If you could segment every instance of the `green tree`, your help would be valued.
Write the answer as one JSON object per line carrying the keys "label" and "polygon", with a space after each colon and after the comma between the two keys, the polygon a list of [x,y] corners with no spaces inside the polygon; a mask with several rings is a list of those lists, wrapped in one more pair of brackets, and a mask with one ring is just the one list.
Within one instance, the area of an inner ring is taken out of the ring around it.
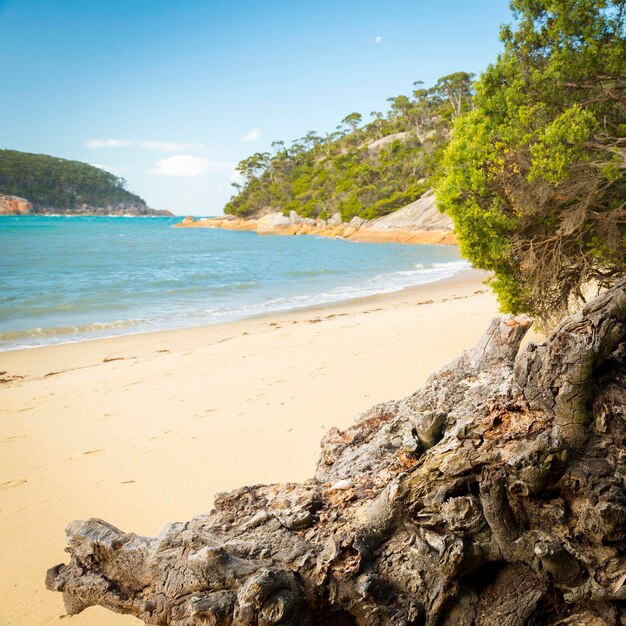
{"label": "green tree", "polygon": [[301,140],[304,145],[306,146],[307,150],[311,151],[314,158],[317,156],[317,148],[321,142],[322,138],[318,136],[315,131],[309,131]]}
{"label": "green tree", "polygon": [[[458,118],[472,103],[473,90],[472,81],[475,75],[464,72],[457,72],[440,78],[429,92],[441,101],[450,105],[453,118]],[[417,90],[416,95],[420,94],[421,90]]]}
{"label": "green tree", "polygon": [[240,172],[242,176],[249,180],[259,178],[264,171],[266,171],[270,163],[270,154],[266,152],[262,153],[257,152],[240,162],[239,163],[236,169]]}
{"label": "green tree", "polygon": [[374,130],[376,139],[382,139],[382,130],[384,126],[384,121],[382,112],[373,111],[369,114],[374,120],[370,123],[370,127]]}
{"label": "green tree", "polygon": [[389,98],[387,100],[390,104],[390,111],[389,113],[390,117],[400,117],[403,115],[405,115],[411,106],[411,101],[406,95],[400,95],[395,97]]}
{"label": "green tree", "polygon": [[626,272],[626,40],[624,26],[626,0],[512,0],[514,23],[501,29],[505,49],[476,85],[475,109],[458,120],[444,159],[444,174],[437,191],[439,206],[453,218],[463,253],[478,267],[495,272],[493,286],[505,311],[529,312],[546,323],[560,317],[583,299],[590,288],[604,288]]}
{"label": "green tree", "polygon": [[354,112],[349,114],[342,120],[342,124],[348,126],[354,132],[362,122],[362,118],[361,114],[357,112]]}

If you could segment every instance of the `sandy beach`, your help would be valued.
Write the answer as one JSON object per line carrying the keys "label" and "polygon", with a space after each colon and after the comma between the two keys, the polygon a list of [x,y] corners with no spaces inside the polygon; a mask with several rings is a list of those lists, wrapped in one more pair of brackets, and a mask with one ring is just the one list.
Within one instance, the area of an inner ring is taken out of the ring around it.
{"label": "sandy beach", "polygon": [[[0,563],[0,626],[56,625],[64,614],[61,594],[47,592],[43,584],[47,568],[64,560],[64,527],[72,520],[98,516],[126,530],[154,536],[168,522],[188,519],[211,508],[213,494],[247,484],[304,480],[313,473],[320,438],[330,426],[347,427],[358,413],[376,403],[408,395],[424,383],[428,375],[475,342],[498,307],[492,294],[482,283],[485,275],[471,270],[439,283],[324,308],[289,312],[224,325],[154,333],[0,353],[2,399],[0,427]],[[93,608],[72,619],[74,626],[140,624],[136,619]]]}

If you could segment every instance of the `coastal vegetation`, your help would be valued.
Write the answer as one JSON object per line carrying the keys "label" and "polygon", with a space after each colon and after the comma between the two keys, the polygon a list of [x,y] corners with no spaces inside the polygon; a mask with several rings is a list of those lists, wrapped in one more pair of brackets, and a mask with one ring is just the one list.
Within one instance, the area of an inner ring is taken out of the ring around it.
{"label": "coastal vegetation", "polygon": [[459,72],[445,76],[428,89],[418,81],[412,94],[392,97],[387,113],[373,112],[367,124],[357,111],[346,116],[334,132],[321,136],[312,131],[288,146],[282,141],[272,143],[273,152],[257,152],[238,164],[244,184],[234,184],[238,192],[225,207],[226,213],[249,219],[274,210],[325,220],[338,211],[344,223],[356,216],[370,221],[412,203],[431,187],[436,187],[438,208],[452,217],[462,253],[478,268],[494,272],[493,287],[505,312],[527,312],[546,324],[572,311],[593,290],[607,288],[626,272],[626,43],[625,28],[626,0],[543,1],[512,0],[513,23],[500,30],[505,49],[474,84],[472,74]]}
{"label": "coastal vegetation", "polygon": [[438,206],[453,218],[462,253],[476,266],[496,273],[492,284],[505,311],[527,312],[545,321],[559,318],[585,298],[588,287],[607,287],[626,272],[626,41],[624,25],[625,0],[546,1],[514,0],[511,4],[516,21],[500,31],[505,50],[477,82],[473,110],[458,119],[443,161],[443,176],[437,190]]}
{"label": "coastal vegetation", "polygon": [[95,209],[107,209],[111,207],[121,207],[124,211],[145,213],[152,212],[146,205],[143,199],[127,190],[125,180],[97,167],[84,163],[41,154],[34,154],[5,149],[0,151],[0,194],[25,198],[33,204],[32,213],[53,211],[58,212],[75,211],[86,205],[92,213]]}
{"label": "coastal vegetation", "polygon": [[224,212],[242,217],[252,217],[265,210],[282,211],[286,214],[293,210],[303,217],[326,219],[338,211],[345,223],[355,216],[367,219],[373,219],[397,210],[419,198],[431,186],[431,180],[438,171],[444,147],[448,140],[453,121],[472,107],[472,74],[458,72],[440,78],[431,88],[425,88],[421,82],[414,83],[415,88],[410,96],[400,95],[388,99],[390,106],[387,113],[373,111],[367,124],[358,112],[347,114],[335,131],[322,136],[312,131],[288,146],[282,140],[272,143],[273,151],[255,153],[239,163],[238,170],[243,178],[243,184],[235,183],[238,192],[225,207]]}

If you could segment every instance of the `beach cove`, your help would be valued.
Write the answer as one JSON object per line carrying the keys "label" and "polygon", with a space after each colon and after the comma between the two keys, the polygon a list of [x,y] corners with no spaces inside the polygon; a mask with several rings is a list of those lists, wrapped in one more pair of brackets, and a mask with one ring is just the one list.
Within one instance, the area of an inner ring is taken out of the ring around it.
{"label": "beach cove", "polygon": [[[0,581],[1,626],[57,625],[64,613],[61,596],[44,590],[45,569],[65,559],[63,529],[70,520],[103,517],[123,529],[154,536],[167,524],[209,511],[214,493],[247,484],[298,481],[312,475],[321,437],[330,427],[349,427],[356,415],[375,404],[408,395],[424,383],[429,374],[475,343],[498,307],[480,272],[468,269],[445,281],[326,307],[284,312],[222,325],[149,333],[0,353],[3,397],[0,425],[0,507],[3,529],[0,556],[4,571],[12,572]],[[71,619],[76,626],[135,624],[138,620],[93,608]]]}
{"label": "beach cove", "polygon": [[265,237],[253,233],[214,229],[177,229],[177,218],[0,216],[0,244],[4,266],[0,278],[0,351],[159,330],[218,324],[279,311],[326,304],[393,291],[446,278],[470,264],[463,260],[455,246],[358,243],[319,237]]}

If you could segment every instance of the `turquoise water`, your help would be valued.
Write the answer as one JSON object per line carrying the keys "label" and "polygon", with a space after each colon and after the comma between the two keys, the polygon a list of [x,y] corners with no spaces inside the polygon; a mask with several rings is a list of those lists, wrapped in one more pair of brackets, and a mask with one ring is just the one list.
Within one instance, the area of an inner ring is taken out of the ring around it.
{"label": "turquoise water", "polygon": [[338,301],[397,290],[446,278],[467,266],[455,247],[357,243],[309,236],[291,237],[259,236],[254,233],[203,229],[171,229],[181,218],[165,218],[2,216],[0,220],[0,350],[67,342],[136,332],[203,325],[235,320],[264,313]]}

